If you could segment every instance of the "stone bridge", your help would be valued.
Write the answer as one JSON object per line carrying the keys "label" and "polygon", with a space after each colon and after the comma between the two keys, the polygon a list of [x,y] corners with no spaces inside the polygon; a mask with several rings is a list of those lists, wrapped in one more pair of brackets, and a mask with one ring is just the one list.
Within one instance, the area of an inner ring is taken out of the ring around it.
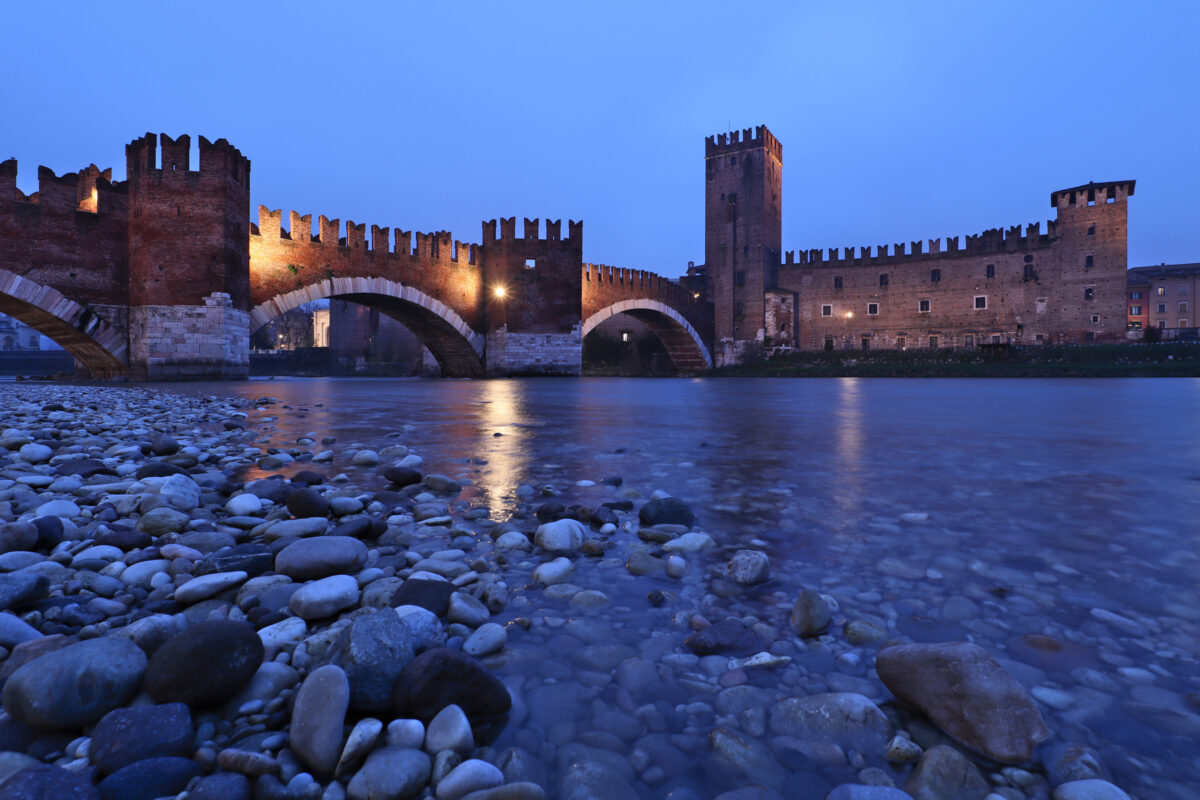
{"label": "stone bridge", "polygon": [[0,162],[0,311],[26,322],[68,349],[93,378],[126,375],[138,380],[244,378],[248,373],[249,334],[280,314],[314,300],[340,298],[373,307],[405,324],[428,346],[447,376],[580,374],[583,337],[610,316],[623,312],[641,320],[660,337],[681,372],[711,367],[711,308],[673,282],[649,273],[582,263],[582,222],[569,222],[564,237],[560,220],[526,219],[519,237],[515,217],[484,222],[481,243],[458,242],[447,232],[418,233],[364,225],[319,217],[316,232],[310,215],[288,214],[259,207],[257,225],[250,222],[249,193],[250,162],[225,140],[199,139],[199,163],[192,168],[189,138],[147,135],[126,146],[127,181],[113,182],[110,170],[88,169],[59,177],[48,168],[39,168],[39,191],[27,196],[16,187],[17,163]]}

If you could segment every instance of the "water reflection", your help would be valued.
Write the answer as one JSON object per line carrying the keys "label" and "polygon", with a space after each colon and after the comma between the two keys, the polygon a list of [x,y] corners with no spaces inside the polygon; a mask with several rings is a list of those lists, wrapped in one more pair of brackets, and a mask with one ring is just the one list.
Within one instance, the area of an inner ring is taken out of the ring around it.
{"label": "water reflection", "polygon": [[864,449],[863,401],[861,379],[850,377],[838,379],[837,409],[835,413],[834,496],[837,504],[841,510],[845,524],[850,525],[862,512],[862,500],[866,490],[863,465]]}
{"label": "water reflection", "polygon": [[524,475],[524,465],[528,462],[529,454],[526,440],[530,433],[522,395],[517,390],[517,385],[510,381],[491,380],[482,382],[477,414],[479,418],[478,433],[485,438],[480,444],[487,442],[483,457],[488,462],[476,479],[477,496],[483,504],[496,509],[512,496]]}

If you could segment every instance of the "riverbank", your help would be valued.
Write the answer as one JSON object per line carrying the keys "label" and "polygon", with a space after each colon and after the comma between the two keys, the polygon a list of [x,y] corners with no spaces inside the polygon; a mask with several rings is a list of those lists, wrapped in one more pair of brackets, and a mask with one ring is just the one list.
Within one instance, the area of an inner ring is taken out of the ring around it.
{"label": "riverbank", "polygon": [[1064,346],[1001,347],[991,351],[980,349],[947,349],[798,351],[743,365],[716,369],[710,374],[725,377],[960,377],[968,378],[1061,377],[1131,378],[1138,377],[1200,377],[1200,343],[1161,343],[1148,345],[1133,344]]}
{"label": "riverbank", "polygon": [[[176,395],[156,389],[4,386],[0,515],[6,522],[0,584],[31,587],[8,598],[5,678],[6,729],[30,757],[62,768],[26,779],[98,782],[111,794],[154,778],[167,795],[194,779],[190,797],[364,797],[386,785],[399,797],[415,797],[427,786],[440,798],[522,798],[706,798],[758,784],[757,797],[917,797],[1072,798],[1113,796],[1104,760],[1058,712],[1084,710],[1053,684],[1062,650],[1077,660],[1078,635],[1047,621],[1021,623],[1003,666],[984,648],[887,647],[916,639],[980,639],[1055,603],[1053,569],[1030,592],[1015,571],[983,566],[985,580],[1017,587],[1009,606],[941,548],[935,576],[901,548],[874,555],[879,576],[847,582],[830,566],[773,561],[763,539],[709,527],[716,511],[675,501],[611,473],[515,483],[485,505],[473,484],[488,454],[457,460],[409,450],[414,426],[399,423],[364,442],[332,442],[319,433],[280,435],[325,405]],[[1160,653],[1174,650],[1182,622],[1162,625],[1134,609],[1096,609],[1086,635],[1104,649],[1132,638]],[[1153,692],[1136,692],[1142,674],[1129,662],[1129,675],[1088,677],[1096,693],[1119,693],[1127,679],[1139,699],[1186,728],[1193,718]],[[925,512],[879,512],[872,524],[911,540],[935,521]],[[966,695],[931,692],[942,663],[973,687]],[[81,700],[79,685],[98,674],[118,689]],[[120,643],[81,655],[78,643],[131,641],[142,656]],[[41,654],[48,659],[19,675],[9,668]],[[128,749],[143,740],[163,740],[168,751]],[[928,677],[913,688],[887,671]],[[954,602],[937,599],[943,582],[954,586]],[[1041,665],[1016,664],[1014,652]]]}

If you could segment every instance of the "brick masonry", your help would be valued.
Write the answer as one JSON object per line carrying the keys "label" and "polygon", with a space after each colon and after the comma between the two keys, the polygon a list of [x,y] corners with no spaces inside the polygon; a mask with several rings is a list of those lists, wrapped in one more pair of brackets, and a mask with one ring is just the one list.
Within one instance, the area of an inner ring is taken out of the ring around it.
{"label": "brick masonry", "polygon": [[229,295],[225,293],[212,293],[201,306],[138,306],[130,309],[129,320],[133,370],[132,377],[137,380],[246,379],[249,369],[249,313],[235,308]]}
{"label": "brick masonry", "polygon": [[487,370],[489,376],[518,375],[580,375],[582,368],[582,343],[581,324],[577,324],[567,333],[527,333],[511,332],[505,326],[489,332],[487,339]]}

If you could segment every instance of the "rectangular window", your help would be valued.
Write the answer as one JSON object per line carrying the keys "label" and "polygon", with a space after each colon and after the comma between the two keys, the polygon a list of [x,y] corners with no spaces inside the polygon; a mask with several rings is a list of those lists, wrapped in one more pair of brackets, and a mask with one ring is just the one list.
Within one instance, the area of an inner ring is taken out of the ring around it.
{"label": "rectangular window", "polygon": [[1094,223],[1090,225],[1087,232],[1087,235],[1092,236],[1090,235],[1095,235],[1095,225]]}
{"label": "rectangular window", "polygon": [[736,286],[741,286],[745,285],[745,271],[740,270],[735,273],[735,280],[734,282]]}
{"label": "rectangular window", "polygon": [[1165,320],[1158,320],[1157,323],[1157,327],[1160,329],[1165,329],[1165,324],[1166,326]]}
{"label": "rectangular window", "polygon": [[1185,318],[1178,319],[1178,328],[1189,328],[1189,320]]}
{"label": "rectangular window", "polygon": [[973,347],[975,343],[975,338],[973,334],[968,334],[964,336],[964,346],[969,347]]}
{"label": "rectangular window", "polygon": [[621,336],[622,342],[630,342],[630,331],[622,331]]}
{"label": "rectangular window", "polygon": [[[879,307],[877,303],[869,303],[867,306],[867,315],[878,315],[879,311]],[[1181,303],[1181,311],[1186,311],[1186,303]]]}
{"label": "rectangular window", "polygon": [[824,349],[827,351],[832,351],[834,348],[834,336],[824,336]]}
{"label": "rectangular window", "polygon": [[1085,342],[1095,342],[1095,331],[1086,331],[1085,334]]}
{"label": "rectangular window", "polygon": [[1089,254],[1085,256],[1085,268],[1090,268],[1094,266],[1094,256]]}
{"label": "rectangular window", "polygon": [[906,337],[897,337],[897,347],[902,350],[906,350]]}
{"label": "rectangular window", "polygon": [[919,302],[919,309],[918,309],[920,313],[926,313],[930,312],[931,308],[931,299],[920,299]]}
{"label": "rectangular window", "polygon": [[993,334],[991,337],[992,344],[1001,344],[1001,334]]}
{"label": "rectangular window", "polygon": [[930,349],[938,349],[939,345],[939,336],[929,336],[929,345]]}
{"label": "rectangular window", "polygon": [[743,255],[745,256],[749,256],[749,246],[744,244],[743,249]]}
{"label": "rectangular window", "polygon": [[1134,300],[1138,300],[1142,299],[1142,292],[1139,291],[1130,293],[1130,298]]}
{"label": "rectangular window", "polygon": [[1159,296],[1164,296],[1165,294],[1165,287],[1161,286],[1156,288],[1156,294]]}
{"label": "rectangular window", "polygon": [[861,350],[870,350],[870,337],[865,336],[861,338]]}
{"label": "rectangular window", "polygon": [[982,310],[987,308],[987,300],[986,296],[974,296],[974,308],[978,310]]}
{"label": "rectangular window", "polygon": [[1041,344],[1045,342],[1045,335],[1040,333],[1035,335],[1035,343]]}
{"label": "rectangular window", "polygon": [[1036,280],[1036,274],[1033,264],[1024,264],[1023,281],[1029,281]]}
{"label": "rectangular window", "polygon": [[930,272],[930,282],[937,283],[941,281],[942,274],[940,269],[932,269]]}
{"label": "rectangular window", "polygon": [[879,275],[879,285],[882,287],[887,287],[889,284],[889,277],[887,273],[883,273]]}
{"label": "rectangular window", "polygon": [[1035,308],[1037,314],[1042,314],[1046,313],[1048,302],[1047,298],[1037,298],[1035,302]]}
{"label": "rectangular window", "polygon": [[1166,313],[1166,303],[1157,303],[1157,313],[1164,314]]}
{"label": "rectangular window", "polygon": [[839,290],[843,288],[843,276],[835,276],[833,280],[833,287],[835,290]]}
{"label": "rectangular window", "polygon": [[995,278],[995,264],[986,264],[986,278]]}
{"label": "rectangular window", "polygon": [[821,306],[821,316],[826,317],[832,317],[832,305],[826,304]]}
{"label": "rectangular window", "polygon": [[1094,315],[1091,315],[1091,322],[1094,324],[1098,324],[1100,321],[1100,315],[1096,314],[1092,314]]}
{"label": "rectangular window", "polygon": [[1182,301],[1178,303],[1178,313],[1187,313],[1189,309],[1187,301]]}
{"label": "rectangular window", "polygon": [[1093,300],[1095,296],[1095,291],[1094,287],[1086,287],[1084,293],[1085,300]]}
{"label": "rectangular window", "polygon": [[1140,305],[1131,305],[1129,313],[1132,315],[1140,315],[1142,312]]}

